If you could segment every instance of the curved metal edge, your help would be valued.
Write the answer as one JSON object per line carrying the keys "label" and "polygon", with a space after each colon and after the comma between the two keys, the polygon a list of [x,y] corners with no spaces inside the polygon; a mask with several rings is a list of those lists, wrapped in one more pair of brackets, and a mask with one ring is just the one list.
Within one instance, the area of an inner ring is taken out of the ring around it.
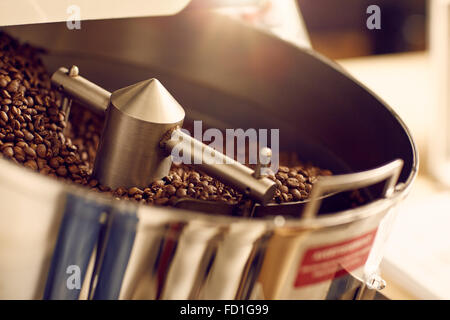
{"label": "curved metal edge", "polygon": [[370,170],[355,173],[326,177],[320,177],[314,186],[311,193],[310,200],[307,204],[301,218],[310,219],[316,216],[321,204],[323,195],[327,193],[340,192],[353,190],[366,187],[380,182],[387,179],[383,193],[384,197],[388,198],[392,196],[396,184],[400,175],[401,170],[403,166],[403,160],[397,159],[383,166]]}

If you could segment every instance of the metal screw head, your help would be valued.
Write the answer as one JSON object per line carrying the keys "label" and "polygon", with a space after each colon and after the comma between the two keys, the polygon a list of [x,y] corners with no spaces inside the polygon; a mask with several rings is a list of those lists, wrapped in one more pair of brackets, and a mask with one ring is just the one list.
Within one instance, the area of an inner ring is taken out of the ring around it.
{"label": "metal screw head", "polygon": [[270,148],[266,147],[265,147],[260,150],[257,164],[254,171],[253,176],[258,179],[259,179],[265,176],[262,173],[262,168],[267,167],[270,162],[271,156],[272,156],[272,152]]}
{"label": "metal screw head", "polygon": [[[270,160],[272,156],[272,152],[270,148],[266,147],[265,147],[260,150],[260,163],[266,166],[267,166],[270,161]],[[263,160],[265,161],[262,161]]]}
{"label": "metal screw head", "polygon": [[71,77],[75,77],[79,75],[79,68],[75,65],[73,65],[69,70],[68,75]]}

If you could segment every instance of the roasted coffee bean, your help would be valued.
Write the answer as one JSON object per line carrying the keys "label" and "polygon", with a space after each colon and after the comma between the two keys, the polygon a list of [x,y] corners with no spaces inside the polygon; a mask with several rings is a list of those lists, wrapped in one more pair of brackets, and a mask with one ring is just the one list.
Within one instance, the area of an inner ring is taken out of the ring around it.
{"label": "roasted coffee bean", "polygon": [[159,188],[164,186],[165,184],[166,183],[162,180],[158,180],[152,183],[152,187]]}
{"label": "roasted coffee bean", "polygon": [[164,190],[166,190],[164,191],[168,193],[166,194],[173,195],[176,193],[176,188],[172,185],[167,185]]}
{"label": "roasted coffee bean", "polygon": [[2,111],[0,111],[0,117],[3,121],[8,122],[9,118],[6,112]]}
{"label": "roasted coffee bean", "polygon": [[277,170],[281,173],[287,173],[291,170],[287,167],[285,166],[279,166],[279,170]]}
{"label": "roasted coffee bean", "polygon": [[26,154],[24,150],[20,147],[16,145],[13,149],[14,153],[16,159],[21,162],[25,161],[26,157]]}
{"label": "roasted coffee bean", "polygon": [[[88,186],[92,188],[96,187],[98,185],[98,181],[94,179],[92,179],[91,181],[90,179]],[[125,189],[124,191],[121,195],[126,192],[125,191]]]}
{"label": "roasted coffee bean", "polygon": [[102,185],[99,186],[100,191],[107,192],[111,191],[110,190],[110,187]]}
{"label": "roasted coffee bean", "polygon": [[11,93],[14,93],[18,91],[19,89],[20,84],[20,80],[18,79],[14,79],[16,80],[13,80],[7,85],[6,90]]}
{"label": "roasted coffee bean", "polygon": [[136,194],[142,194],[143,192],[144,191],[136,187],[133,187],[129,189],[128,192],[128,193],[130,196],[134,196]]}
{"label": "roasted coffee bean", "polygon": [[56,173],[61,176],[64,177],[66,176],[68,172],[66,167],[65,166],[61,166],[56,169]]}
{"label": "roasted coffee bean", "polygon": [[114,192],[114,194],[120,197],[126,194],[127,193],[129,192],[125,189],[127,188],[122,187],[118,187]]}
{"label": "roasted coffee bean", "polygon": [[276,179],[277,178],[281,181],[283,182],[284,181],[288,179],[289,178],[288,174],[282,172],[278,172],[276,175]]}
{"label": "roasted coffee bean", "polygon": [[302,197],[300,191],[297,189],[292,189],[288,191],[292,194],[292,195],[294,199],[294,200],[298,201],[302,200]]}
{"label": "roasted coffee bean", "polygon": [[189,176],[189,181],[192,183],[196,183],[200,182],[200,174],[196,172],[191,172]]}
{"label": "roasted coffee bean", "polygon": [[37,161],[38,168],[41,169],[47,166],[47,162],[46,160],[41,158],[37,158],[36,162]]}
{"label": "roasted coffee bean", "polygon": [[45,158],[46,156],[47,151],[47,147],[43,144],[39,144],[36,149],[36,151],[37,155],[41,158]]}
{"label": "roasted coffee bean", "polygon": [[29,160],[24,163],[24,166],[33,170],[38,170],[38,168],[37,163],[33,160]]}
{"label": "roasted coffee bean", "polygon": [[28,156],[32,158],[36,158],[36,153],[34,149],[30,147],[25,147],[24,150],[27,155]]}
{"label": "roasted coffee bean", "polygon": [[287,182],[287,186],[292,188],[299,187],[299,181],[297,179],[290,177],[292,178],[288,178],[286,184]]}
{"label": "roasted coffee bean", "polygon": [[25,136],[23,132],[19,130],[15,129],[17,130],[14,130],[14,134],[16,138],[24,138]]}
{"label": "roasted coffee bean", "polygon": [[24,134],[25,140],[28,141],[32,141],[34,139],[34,135],[27,130],[25,129],[23,130],[22,130]]}
{"label": "roasted coffee bean", "polygon": [[186,197],[187,195],[187,189],[183,188],[181,188],[176,191],[176,196],[181,198],[182,197]]}
{"label": "roasted coffee bean", "polygon": [[59,162],[57,158],[51,158],[49,162],[49,164],[52,168],[56,168],[55,169],[59,167],[60,163],[59,165]]}
{"label": "roasted coffee bean", "polygon": [[8,157],[12,157],[14,154],[13,148],[11,147],[7,147],[5,148],[4,148],[2,152],[4,156]]}
{"label": "roasted coffee bean", "polygon": [[81,171],[80,170],[78,166],[71,164],[73,165],[69,165],[68,168],[69,171],[72,175],[77,174]]}

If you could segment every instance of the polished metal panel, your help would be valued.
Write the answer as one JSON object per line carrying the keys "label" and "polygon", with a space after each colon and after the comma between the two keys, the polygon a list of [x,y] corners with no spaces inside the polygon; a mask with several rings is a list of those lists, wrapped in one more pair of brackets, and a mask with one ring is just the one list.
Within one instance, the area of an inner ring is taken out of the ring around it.
{"label": "polished metal panel", "polygon": [[[404,163],[395,191],[388,198],[379,197],[375,188],[368,187],[370,202],[362,206],[306,219],[273,216],[255,219],[214,215],[213,207],[209,214],[165,208],[142,206],[138,210],[139,221],[137,235],[122,287],[121,298],[142,298],[161,299],[165,293],[179,297],[188,295],[193,298],[223,297],[232,297],[302,299],[308,298],[325,299],[334,283],[343,279],[330,279],[311,286],[293,287],[300,262],[306,251],[318,245],[325,246],[351,239],[378,228],[375,246],[385,232],[384,219],[407,194],[418,171],[417,151],[409,132],[399,117],[382,101],[333,63],[315,53],[301,49],[230,19],[213,13],[184,13],[172,18],[148,18],[85,22],[83,29],[76,32],[68,31],[63,24],[12,27],[7,30],[22,39],[49,48],[51,54],[44,59],[51,72],[63,65],[77,64],[85,76],[111,91],[150,77],[159,78],[185,108],[191,119],[203,119],[207,125],[219,128],[280,128],[280,151],[295,151],[303,158],[339,173],[359,172],[379,167],[401,158]],[[0,243],[0,286],[10,290],[1,297],[36,298],[42,294],[41,276],[49,262],[56,231],[48,228],[47,216],[58,217],[57,197],[69,186],[31,172],[0,159],[0,205],[1,234],[7,240]],[[174,270],[184,270],[195,265],[195,271],[188,272],[179,291],[174,284]],[[22,227],[31,217],[41,222],[27,227],[27,237],[23,237]],[[366,267],[355,270],[355,276],[365,280]],[[44,189],[48,200],[44,202],[34,192]],[[85,195],[102,197],[86,190]],[[23,250],[17,250],[14,243],[20,243]],[[178,246],[180,240],[192,242]],[[24,214],[24,208],[35,211]],[[195,230],[203,234],[195,238]],[[189,259],[191,252],[197,253]]]}

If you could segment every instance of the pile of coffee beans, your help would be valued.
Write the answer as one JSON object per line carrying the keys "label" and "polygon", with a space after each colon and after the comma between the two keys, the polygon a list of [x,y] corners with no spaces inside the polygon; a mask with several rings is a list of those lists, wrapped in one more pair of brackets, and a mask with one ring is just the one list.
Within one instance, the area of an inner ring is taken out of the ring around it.
{"label": "pile of coffee beans", "polygon": [[[108,193],[117,198],[133,200],[142,203],[160,205],[173,205],[178,199],[187,198],[212,201],[220,201],[235,204],[245,200],[243,195],[217,180],[186,165],[173,165],[169,175],[155,182],[144,188],[133,187],[129,188],[120,187],[114,190],[100,184],[91,177],[93,166],[103,124],[103,118],[77,105],[72,106],[68,123],[66,120],[69,110],[63,110],[62,95],[51,84],[50,78],[39,56],[42,51],[28,45],[20,43],[4,33],[0,32],[0,150],[3,156],[17,163],[46,175],[84,185],[96,191]],[[311,165],[301,165],[298,160],[295,166],[281,166],[279,172],[269,178],[276,182],[277,190],[273,201],[279,203],[304,200],[308,198],[315,180],[321,175],[331,175],[330,170],[323,170]]]}
{"label": "pile of coffee beans", "polygon": [[52,89],[49,76],[39,57],[40,50],[25,44],[21,44],[4,33],[0,33],[0,149],[3,156],[23,165],[28,168],[53,177],[67,178],[80,183],[89,178],[89,168],[88,161],[82,159],[79,148],[74,144],[69,135],[65,134],[67,125],[65,120],[66,116],[65,111],[61,109],[62,97],[56,90]]}
{"label": "pile of coffee beans", "polygon": [[309,196],[314,182],[316,181],[318,176],[328,176],[333,174],[328,170],[321,170],[320,168],[312,166],[296,166],[292,167],[280,166],[278,172],[273,176],[269,176],[269,178],[276,182],[277,188],[274,199],[278,203],[306,200]]}

